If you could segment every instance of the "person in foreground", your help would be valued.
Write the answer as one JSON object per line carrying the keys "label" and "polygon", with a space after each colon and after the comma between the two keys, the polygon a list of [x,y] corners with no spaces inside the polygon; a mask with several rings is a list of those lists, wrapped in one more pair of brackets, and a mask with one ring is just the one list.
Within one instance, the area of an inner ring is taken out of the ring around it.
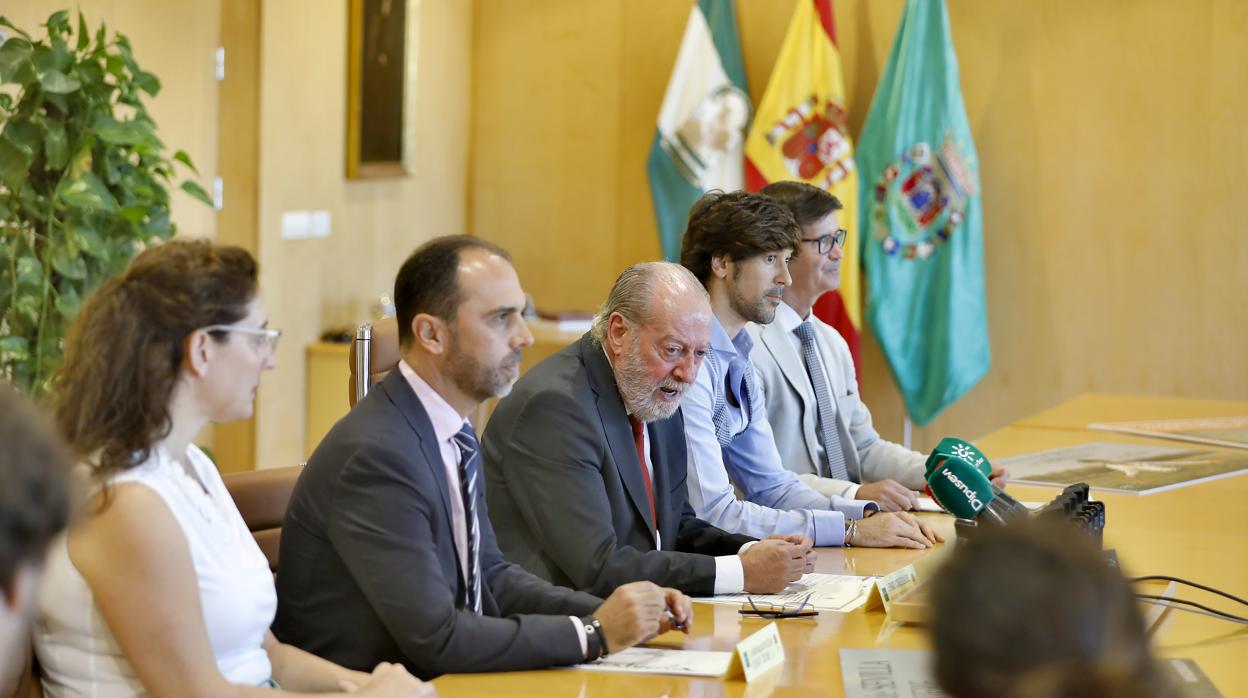
{"label": "person in foreground", "polygon": [[344,669],[276,640],[269,630],[277,600],[268,563],[241,517],[211,459],[191,441],[205,425],[248,418],[262,372],[272,367],[279,331],[268,327],[258,290],[256,263],[244,249],[178,239],[145,250],[122,273],[107,280],[87,299],[66,336],[63,364],[54,377],[56,420],[95,489],[83,520],[53,544],[48,561],[34,638],[46,696],[136,696],[220,698],[271,695],[278,685],[290,695],[349,692],[359,696],[420,696],[432,692],[398,665],[379,665],[371,675]]}
{"label": "person in foreground", "polygon": [[1066,522],[1033,520],[985,531],[957,545],[955,552],[931,582],[931,642],[935,652],[935,675],[940,688],[954,698],[1177,698],[1177,692],[1151,656],[1138,602],[1120,571],[1109,565],[1089,537]]}
{"label": "person in foreground", "polygon": [[[689,497],[698,516],[724,529],[749,535],[800,534],[812,538],[817,546],[854,546],[928,548],[942,538],[914,516],[902,512],[881,514],[876,503],[817,493],[784,468],[767,416],[765,400],[750,359],[753,343],[745,328],[747,322],[770,323],[790,278],[788,267],[790,259],[801,251],[800,229],[791,213],[781,204],[764,194],[710,192],[693,205],[682,245],[681,262],[708,290],[713,313],[710,348],[697,379],[682,402],[689,453]],[[738,487],[745,499],[738,499],[732,485]]]}
{"label": "person in foreground", "polygon": [[29,659],[28,624],[33,611],[48,545],[69,522],[73,500],[69,483],[70,456],[44,416],[14,390],[0,381],[0,696],[19,695]]}
{"label": "person in foreground", "polygon": [[[788,267],[792,282],[786,286],[772,322],[747,326],[755,348],[751,355],[782,464],[820,494],[877,502],[884,512],[916,509],[918,492],[924,489],[925,455],[881,439],[873,426],[870,412],[860,397],[853,360],[847,344],[837,331],[811,312],[816,300],[840,286],[840,267],[846,235],[837,218],[843,204],[827,191],[802,182],[784,181],[769,184],[760,191],[788,208],[800,227],[802,248]],[[993,482],[1003,488],[1008,475],[998,467],[993,474]]]}
{"label": "person in foreground", "polygon": [[502,559],[486,509],[477,439],[467,418],[484,399],[507,394],[518,375],[521,350],[533,341],[522,316],[526,299],[506,251],[467,235],[434,239],[417,249],[401,267],[394,285],[401,358],[399,365],[341,420],[315,450],[295,487],[283,528],[276,636],[350,668],[381,661],[401,662],[422,678],[451,673],[518,670],[577,663],[629,647],[692,618],[692,603],[682,593],[643,581],[621,586],[606,600],[551,584]]}
{"label": "person in foreground", "polygon": [[754,538],[728,533],[697,518],[689,505],[686,487],[686,445],[679,407],[682,395],[696,376],[709,342],[711,313],[704,289],[688,271],[675,264],[656,262],[632,266],[619,275],[589,334],[530,369],[492,414],[483,442],[491,513],[506,557],[547,580],[602,595],[629,581],[647,580],[697,595],[737,592],[775,593],[813,567],[811,541],[803,536],[753,543]]}

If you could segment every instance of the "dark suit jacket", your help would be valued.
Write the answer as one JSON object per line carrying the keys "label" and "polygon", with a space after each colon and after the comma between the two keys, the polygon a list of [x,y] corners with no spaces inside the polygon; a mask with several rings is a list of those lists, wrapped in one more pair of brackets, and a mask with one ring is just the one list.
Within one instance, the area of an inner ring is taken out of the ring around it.
{"label": "dark suit jacket", "polygon": [[582,339],[529,369],[494,412],[485,430],[483,443],[488,499],[503,555],[539,576],[560,584],[604,596],[626,582],[645,580],[701,596],[714,592],[715,568],[713,555],[732,555],[753,538],[728,533],[697,518],[689,504],[686,487],[686,444],[681,414],[648,425],[656,509],[663,550],[655,550],[651,512],[630,425],[611,367],[600,345],[587,334]]}
{"label": "dark suit jacket", "polygon": [[380,661],[401,662],[417,676],[427,679],[445,673],[517,670],[580,662],[583,658],[576,630],[567,615],[586,616],[602,602],[593,596],[554,586],[503,560],[479,490],[483,616],[464,609],[465,596],[454,539],[446,473],[428,414],[403,376],[396,369],[331,430],[314,452],[295,487],[283,525],[277,586],[279,605],[273,628],[277,638],[347,667],[367,671]]}

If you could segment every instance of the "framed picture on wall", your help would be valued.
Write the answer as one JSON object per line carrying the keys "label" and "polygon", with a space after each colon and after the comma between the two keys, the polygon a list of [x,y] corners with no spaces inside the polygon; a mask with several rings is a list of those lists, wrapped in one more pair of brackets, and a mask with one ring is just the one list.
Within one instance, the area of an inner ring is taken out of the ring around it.
{"label": "framed picture on wall", "polygon": [[401,177],[408,173],[404,165],[405,139],[405,94],[407,63],[407,0],[349,0],[348,79],[346,177],[350,179]]}

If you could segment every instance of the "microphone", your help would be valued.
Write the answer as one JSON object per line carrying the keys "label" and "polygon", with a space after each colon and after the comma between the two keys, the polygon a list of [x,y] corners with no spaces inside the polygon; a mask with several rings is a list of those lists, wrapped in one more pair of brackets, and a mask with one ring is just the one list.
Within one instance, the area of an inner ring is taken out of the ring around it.
{"label": "microphone", "polygon": [[930,474],[939,463],[950,456],[957,457],[974,466],[986,477],[991,477],[991,465],[986,457],[979,449],[969,442],[956,437],[946,437],[941,440],[928,457],[925,464],[925,475]]}
{"label": "microphone", "polygon": [[925,478],[942,462],[949,457],[956,457],[972,465],[987,478],[994,495],[1004,499],[1009,505],[1025,508],[1020,502],[1009,495],[991,481],[992,466],[985,455],[979,449],[969,442],[956,437],[945,437],[938,444],[926,460]]}
{"label": "microphone", "polygon": [[975,466],[956,456],[949,456],[935,465],[927,476],[928,488],[934,499],[946,510],[960,519],[982,521],[1003,525],[1013,520],[1029,517],[1030,513],[1027,508],[1012,499],[999,495],[986,476]]}

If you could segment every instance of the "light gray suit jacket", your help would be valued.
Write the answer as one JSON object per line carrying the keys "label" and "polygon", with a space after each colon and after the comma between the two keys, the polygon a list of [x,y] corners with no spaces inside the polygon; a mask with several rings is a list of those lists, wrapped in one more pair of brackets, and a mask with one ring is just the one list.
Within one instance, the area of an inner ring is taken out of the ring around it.
{"label": "light gray suit jacket", "polygon": [[823,449],[816,432],[817,402],[803,360],[796,343],[777,322],[766,325],[749,324],[747,328],[755,342],[751,358],[765,396],[768,417],[783,464],[814,489],[826,495],[852,497],[856,483],[893,479],[912,489],[921,490],[924,486],[924,455],[882,439],[874,428],[869,410],[860,398],[852,358],[847,344],[837,331],[812,314],[810,319],[816,330],[816,342],[828,376],[829,387],[837,406],[837,418],[843,426],[842,446],[851,482],[818,476]]}

